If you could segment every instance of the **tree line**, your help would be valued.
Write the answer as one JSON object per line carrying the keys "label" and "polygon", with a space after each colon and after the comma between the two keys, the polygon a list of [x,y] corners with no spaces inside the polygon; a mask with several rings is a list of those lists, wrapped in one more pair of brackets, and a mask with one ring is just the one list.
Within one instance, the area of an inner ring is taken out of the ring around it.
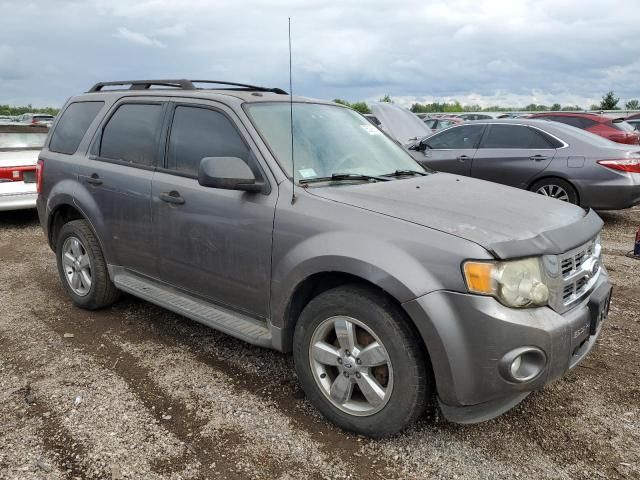
{"label": "tree line", "polygon": [[57,115],[59,109],[51,107],[35,108],[30,104],[26,106],[19,106],[1,105],[0,103],[0,115],[5,116],[17,116],[21,115],[25,113],[40,113],[52,115]]}
{"label": "tree line", "polygon": [[[581,111],[586,109],[578,105],[562,105],[558,103],[551,105],[538,104],[532,103],[523,107],[514,107],[497,105],[482,107],[476,104],[468,105],[463,105],[457,101],[450,102],[414,103],[409,109],[415,113],[433,113],[478,112],[484,111],[493,112],[524,111],[536,112],[539,111]],[[602,98],[600,104],[592,104],[588,110],[618,110],[622,108],[618,105],[621,99],[615,96],[615,92],[609,90]],[[363,114],[372,113],[367,103],[363,101],[352,103],[342,99],[336,98],[334,102],[347,106]],[[640,109],[640,101],[636,99],[631,99],[624,103],[624,109],[629,110],[636,110]],[[386,95],[378,101],[393,103],[390,95]]]}

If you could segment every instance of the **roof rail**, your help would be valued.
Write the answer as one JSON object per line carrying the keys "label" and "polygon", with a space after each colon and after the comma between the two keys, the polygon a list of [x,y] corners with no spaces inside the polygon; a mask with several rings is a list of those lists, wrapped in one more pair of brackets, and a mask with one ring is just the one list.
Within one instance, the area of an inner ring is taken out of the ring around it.
{"label": "roof rail", "polygon": [[114,86],[129,86],[128,90],[147,90],[154,86],[167,87],[185,90],[195,90],[200,89],[193,84],[200,83],[222,85],[230,87],[240,87],[238,88],[224,88],[228,90],[241,90],[265,92],[270,92],[278,94],[287,94],[287,92],[279,88],[271,88],[239,83],[211,80],[166,79],[159,80],[134,80],[122,81],[100,82],[92,86],[86,93],[90,93],[103,91],[103,87]]}

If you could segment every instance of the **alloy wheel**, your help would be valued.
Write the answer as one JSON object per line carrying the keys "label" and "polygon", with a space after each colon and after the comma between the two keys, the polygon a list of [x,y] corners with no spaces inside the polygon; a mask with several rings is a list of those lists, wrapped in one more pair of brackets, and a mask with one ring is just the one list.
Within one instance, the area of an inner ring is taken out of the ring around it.
{"label": "alloy wheel", "polygon": [[62,249],[62,264],[66,279],[72,291],[79,296],[85,296],[89,293],[92,283],[92,274],[91,263],[88,252],[82,243],[77,237],[72,236],[65,239]]}
{"label": "alloy wheel", "polygon": [[560,186],[552,184],[547,184],[549,185],[544,185],[537,189],[536,193],[546,196],[554,198],[560,200],[568,202],[569,200],[569,196],[566,190]]}
{"label": "alloy wheel", "polygon": [[325,320],[314,330],[309,347],[309,359],[314,378],[318,386],[327,399],[337,408],[347,413],[357,416],[369,416],[381,410],[389,401],[393,386],[393,370],[389,356],[383,344],[371,329],[359,320],[344,316],[335,316]]}

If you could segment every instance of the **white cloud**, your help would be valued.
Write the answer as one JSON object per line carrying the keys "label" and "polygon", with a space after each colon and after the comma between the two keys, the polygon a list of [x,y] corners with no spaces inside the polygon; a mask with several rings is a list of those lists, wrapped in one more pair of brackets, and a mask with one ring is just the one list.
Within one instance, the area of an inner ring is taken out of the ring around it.
{"label": "white cloud", "polygon": [[113,37],[122,39],[132,43],[147,46],[157,47],[164,48],[165,46],[163,43],[149,37],[139,32],[135,32],[123,27],[117,29],[117,33],[113,34]]}

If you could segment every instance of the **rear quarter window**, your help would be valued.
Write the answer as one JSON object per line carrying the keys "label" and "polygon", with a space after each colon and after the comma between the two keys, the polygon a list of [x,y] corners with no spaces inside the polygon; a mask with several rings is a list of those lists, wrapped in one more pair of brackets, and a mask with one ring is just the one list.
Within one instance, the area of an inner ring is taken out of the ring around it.
{"label": "rear quarter window", "polygon": [[91,124],[103,106],[105,102],[77,102],[70,104],[63,113],[52,134],[49,149],[54,152],[71,155],[75,153],[79,145]]}

